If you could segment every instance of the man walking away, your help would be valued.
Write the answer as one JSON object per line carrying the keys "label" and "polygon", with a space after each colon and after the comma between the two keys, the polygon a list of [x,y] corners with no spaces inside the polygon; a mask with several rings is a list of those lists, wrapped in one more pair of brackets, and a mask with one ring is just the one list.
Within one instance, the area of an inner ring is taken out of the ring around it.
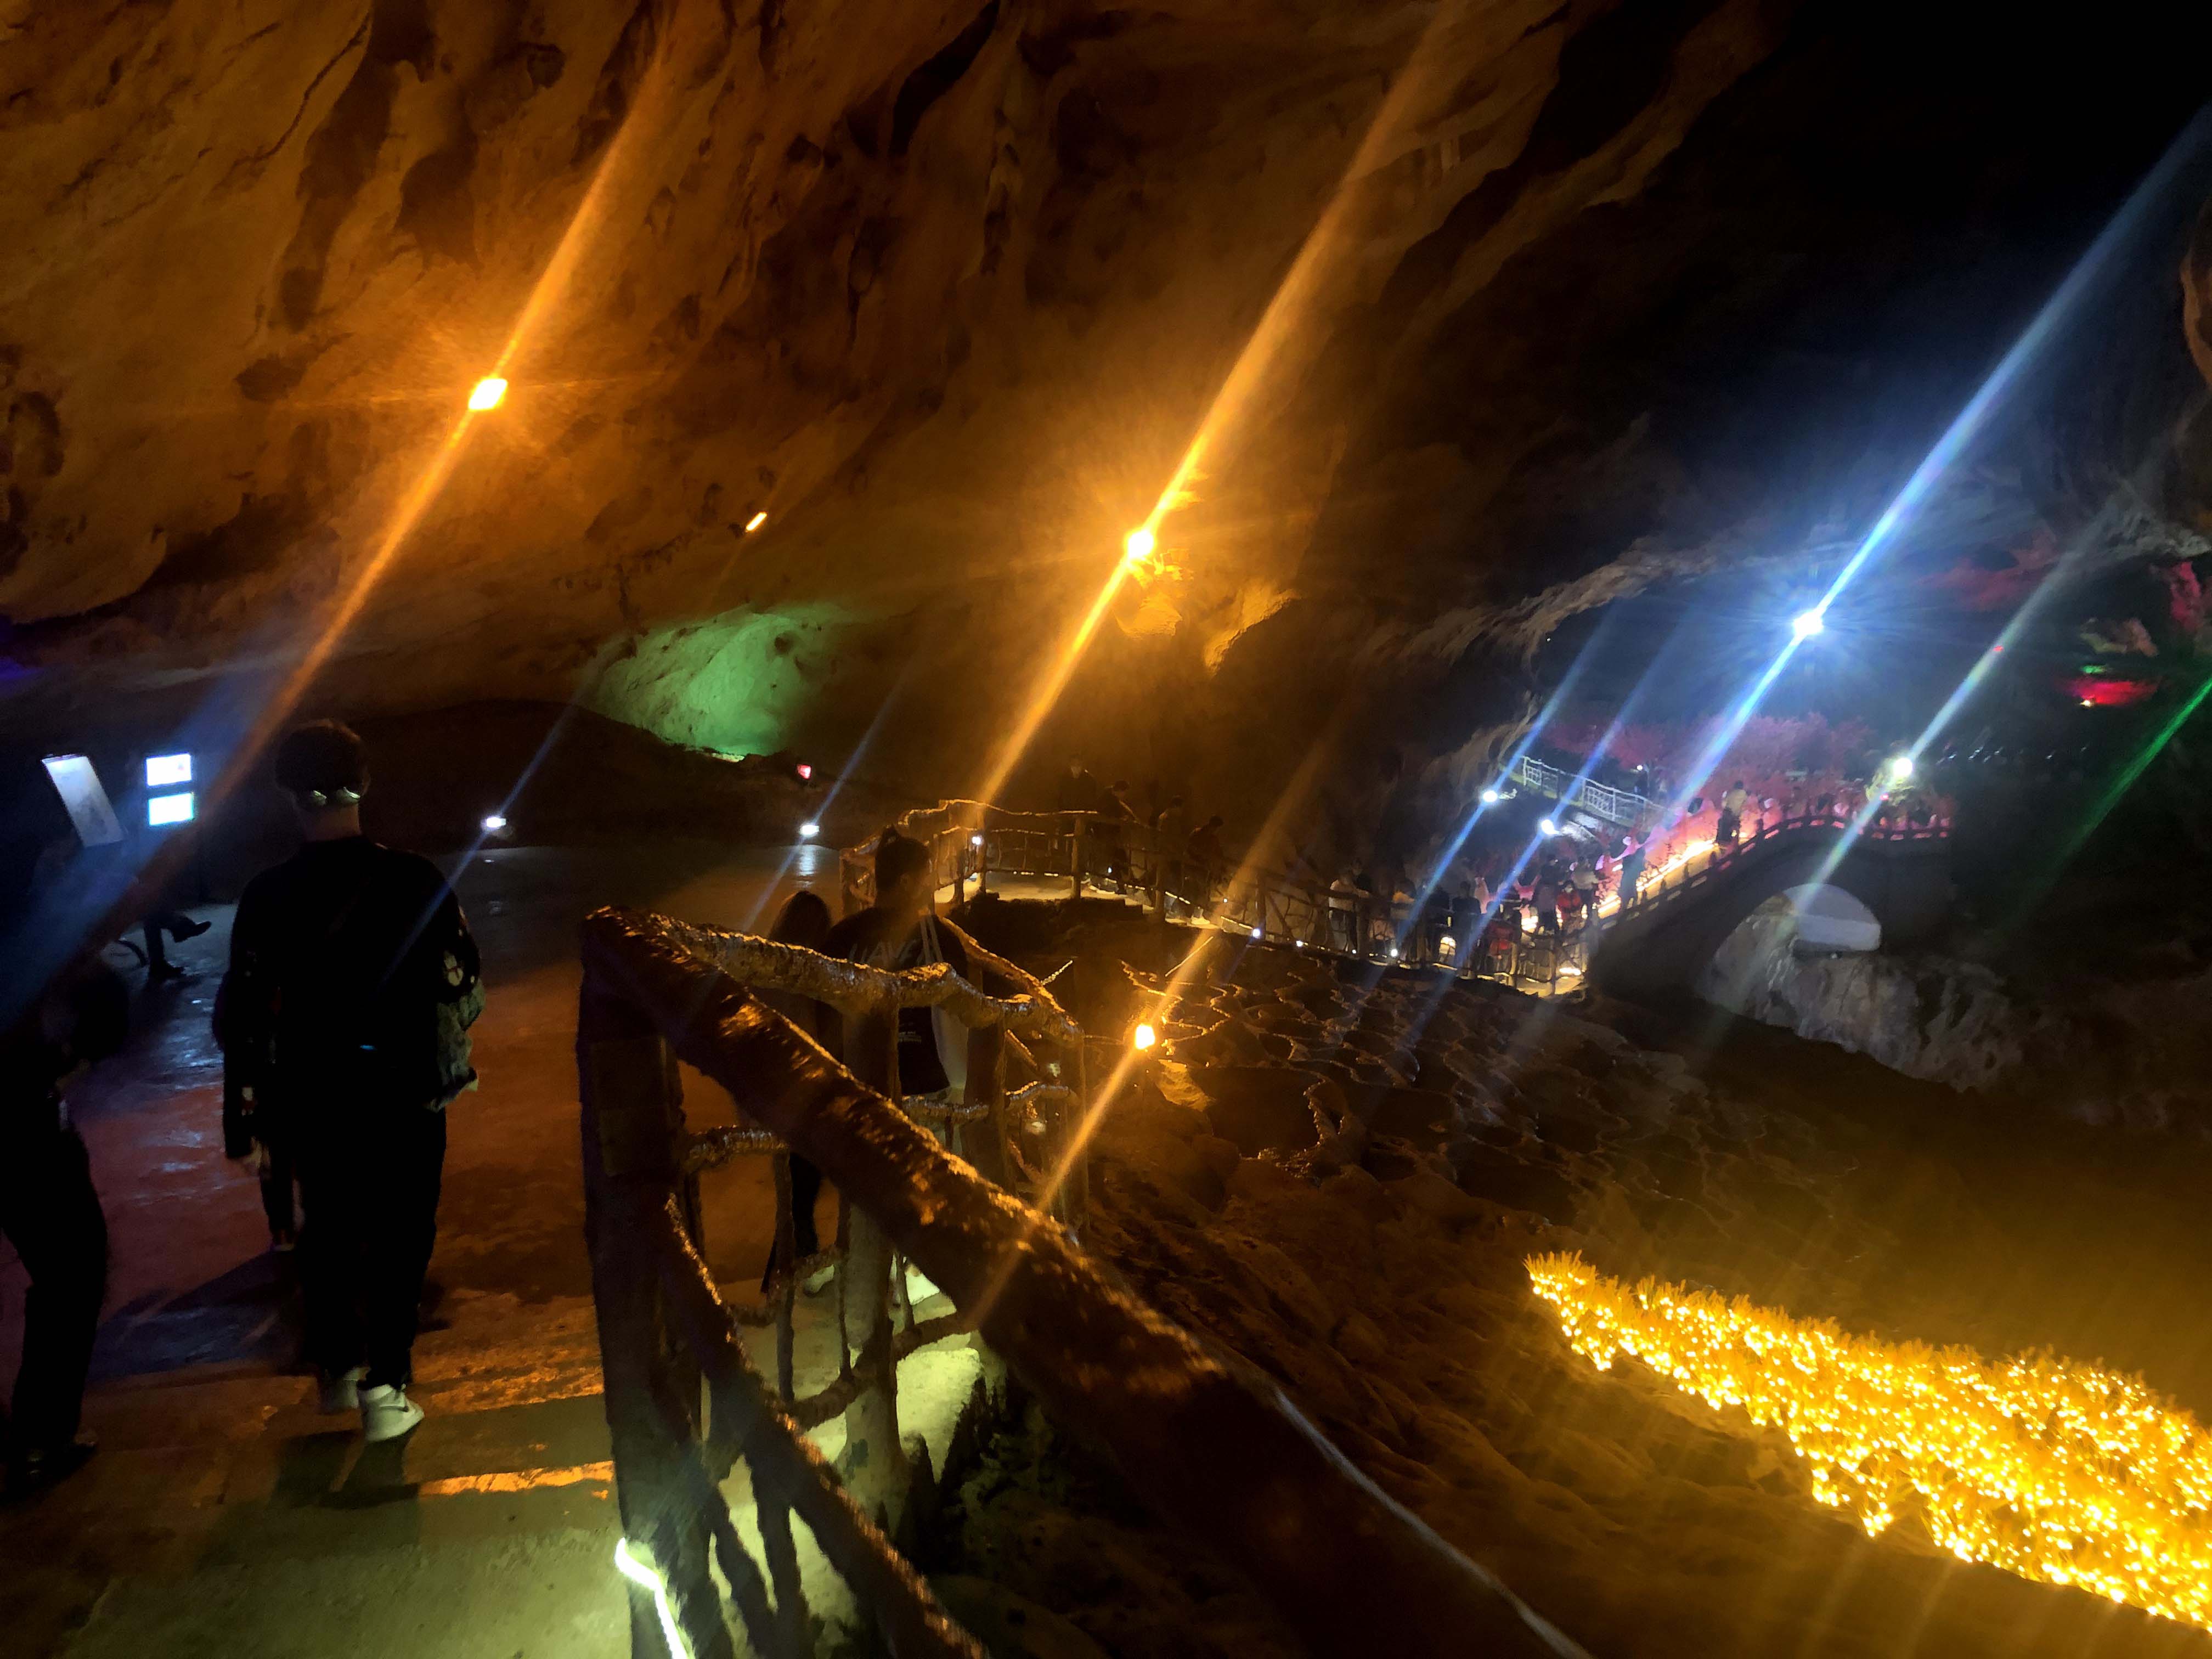
{"label": "man walking away", "polygon": [[[879,836],[875,859],[877,902],[831,927],[821,948],[824,955],[896,972],[944,961],[963,979],[970,977],[970,958],[960,931],[930,913],[934,884],[927,846],[888,829]],[[958,1097],[965,1080],[965,1030],[955,1017],[932,1008],[913,1006],[898,1013],[897,1058],[899,1089],[902,1096],[930,1096],[950,1103]]]}
{"label": "man walking away", "polygon": [[358,805],[369,783],[362,743],[348,727],[325,720],[295,729],[277,746],[275,779],[294,804],[306,841],[300,853],[249,883],[236,912],[218,1039],[226,1054],[226,1152],[241,1158],[275,1144],[289,1145],[297,1166],[304,1216],[300,1255],[307,1356],[319,1370],[325,1412],[360,1408],[366,1440],[389,1440],[413,1429],[422,1412],[407,1395],[422,1288],[433,1248],[446,1139],[445,1107],[475,1082],[466,1031],[483,1005],[477,952],[454,894],[428,859],[382,847],[362,834]]}
{"label": "man walking away", "polygon": [[118,1050],[127,1030],[127,994],[114,972],[88,957],[0,1035],[0,1227],[31,1277],[21,1362],[9,1412],[0,1411],[0,1452],[4,1452],[6,1496],[27,1498],[80,1468],[95,1449],[79,1431],[82,1400],[106,1282],[108,1237],[82,1139],[68,1120],[58,1085],[76,1068]]}

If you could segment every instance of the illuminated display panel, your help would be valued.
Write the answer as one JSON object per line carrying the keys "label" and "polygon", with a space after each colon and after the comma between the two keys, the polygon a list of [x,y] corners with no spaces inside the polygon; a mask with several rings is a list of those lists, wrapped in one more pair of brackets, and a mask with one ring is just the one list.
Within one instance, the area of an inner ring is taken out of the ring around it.
{"label": "illuminated display panel", "polygon": [[61,799],[82,843],[88,848],[113,844],[123,840],[125,832],[89,758],[79,754],[46,757],[42,763]]}
{"label": "illuminated display panel", "polygon": [[149,827],[162,827],[191,822],[196,814],[196,797],[193,792],[188,792],[152,797],[147,802],[147,821]]}
{"label": "illuminated display panel", "polygon": [[192,755],[186,753],[147,757],[145,763],[145,783],[149,788],[158,788],[192,782]]}

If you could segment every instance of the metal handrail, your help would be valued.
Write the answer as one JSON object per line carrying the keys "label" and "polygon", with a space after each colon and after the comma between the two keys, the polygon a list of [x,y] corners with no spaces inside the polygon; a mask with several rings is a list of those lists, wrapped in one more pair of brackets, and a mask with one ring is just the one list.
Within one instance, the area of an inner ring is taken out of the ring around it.
{"label": "metal handrail", "polygon": [[1583,778],[1577,787],[1573,774],[1523,755],[1509,775],[1533,788],[1559,799],[1563,806],[1582,805],[1607,820],[1632,829],[1651,821],[1661,814],[1662,804],[1636,793]]}
{"label": "metal handrail", "polygon": [[[1577,1655],[1581,1650],[1360,1474],[1264,1379],[1231,1366],[1103,1274],[1050,1218],[1009,1197],[668,930],[623,911],[601,910],[584,924],[585,990],[580,1024],[587,1212],[623,1527],[650,1548],[693,1653],[717,1659],[731,1651],[724,1607],[708,1564],[720,1567],[748,1633],[765,1652],[793,1652],[785,1599],[797,1576],[774,1541],[791,1509],[828,1500],[793,1486],[796,1430],[750,1386],[717,1296],[684,1248],[687,1206],[672,1150],[681,1116],[672,1094],[678,1056],[727,1089],[743,1110],[815,1164],[884,1240],[939,1285],[1054,1419],[1106,1451],[1136,1492],[1165,1518],[1221,1552],[1320,1654],[1389,1650],[1417,1658]],[[895,1655],[975,1652],[863,1516],[830,1513],[844,1555],[831,1557],[873,1607]],[[753,1464],[778,1605],[768,1607],[757,1568],[733,1543],[708,1460],[733,1446]],[[713,1407],[702,1435],[696,1404],[704,1379]],[[717,1426],[728,1399],[732,1433]]]}

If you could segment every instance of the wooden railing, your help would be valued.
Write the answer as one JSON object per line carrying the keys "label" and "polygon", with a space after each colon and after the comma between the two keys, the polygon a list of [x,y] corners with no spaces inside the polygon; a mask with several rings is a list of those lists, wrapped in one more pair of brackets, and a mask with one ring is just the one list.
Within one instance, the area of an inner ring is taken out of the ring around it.
{"label": "wooden railing", "polygon": [[[894,1328],[890,1292],[895,1263],[908,1260],[952,1298],[957,1328],[977,1330],[1055,1420],[1105,1453],[1155,1510],[1238,1567],[1317,1654],[1565,1656],[1580,1651],[1359,1474],[1269,1385],[1225,1364],[1101,1274],[1059,1221],[994,1182],[896,1105],[896,1009],[940,1005],[969,1024],[986,1061],[1021,1040],[1079,1056],[1082,1035],[1036,981],[985,957],[971,984],[939,967],[897,975],[638,913],[604,909],[586,921],[578,1042],[586,1218],[625,1553],[633,1558],[633,1656],[734,1659],[733,1624],[760,1654],[811,1656],[820,1635],[801,1589],[792,1516],[800,1518],[893,1656],[981,1656],[885,1536],[904,1478],[895,1384],[899,1355],[932,1335],[930,1324]],[[812,1398],[793,1398],[788,1359],[789,1277],[781,1292],[779,1386],[756,1373],[701,1255],[697,1176],[721,1158],[775,1146],[813,1162],[850,1209],[840,1267],[845,1373]],[[850,1072],[748,993],[740,975],[840,1007]],[[676,1066],[680,1058],[729,1091],[744,1121],[699,1134],[686,1131]],[[848,1441],[840,1471],[830,1468],[802,1433],[826,1401],[844,1413]],[[762,1549],[750,1554],[720,1486],[740,1458],[748,1465]],[[1079,1059],[1070,1112],[1083,1110]]]}

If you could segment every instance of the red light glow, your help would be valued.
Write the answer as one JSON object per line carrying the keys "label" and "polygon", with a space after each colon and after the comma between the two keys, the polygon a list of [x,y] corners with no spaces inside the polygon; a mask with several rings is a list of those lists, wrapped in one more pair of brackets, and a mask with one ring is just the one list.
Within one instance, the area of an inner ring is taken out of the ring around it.
{"label": "red light glow", "polygon": [[2063,690],[2083,707],[2103,708],[2124,708],[2149,698],[2157,690],[2156,681],[2081,674],[2068,678],[2063,683]]}

